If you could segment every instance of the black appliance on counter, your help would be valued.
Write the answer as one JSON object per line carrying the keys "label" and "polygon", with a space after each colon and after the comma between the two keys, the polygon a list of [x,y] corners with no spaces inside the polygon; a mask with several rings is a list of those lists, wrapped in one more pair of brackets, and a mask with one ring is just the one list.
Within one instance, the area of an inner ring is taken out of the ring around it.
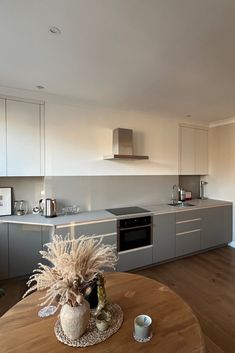
{"label": "black appliance on counter", "polygon": [[141,214],[136,217],[130,218],[125,218],[123,217],[117,221],[117,248],[118,252],[126,251],[134,249],[152,245],[152,216],[147,215],[141,216],[142,212],[143,214],[150,213],[150,211],[139,207],[128,207],[124,208],[108,209],[106,210],[117,216],[127,216],[133,214]]}
{"label": "black appliance on counter", "polygon": [[107,209],[105,210],[117,216],[123,216],[131,214],[146,213],[150,212],[150,211],[143,208],[134,206],[135,207],[127,207],[117,208]]}

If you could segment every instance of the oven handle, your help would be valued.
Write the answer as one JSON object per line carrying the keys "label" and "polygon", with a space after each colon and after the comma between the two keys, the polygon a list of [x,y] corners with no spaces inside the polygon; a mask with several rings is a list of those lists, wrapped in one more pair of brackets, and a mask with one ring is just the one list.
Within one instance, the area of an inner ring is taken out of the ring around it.
{"label": "oven handle", "polygon": [[152,224],[146,224],[148,225],[138,226],[125,228],[121,228],[119,229],[120,231],[125,230],[139,229],[143,228],[152,227]]}

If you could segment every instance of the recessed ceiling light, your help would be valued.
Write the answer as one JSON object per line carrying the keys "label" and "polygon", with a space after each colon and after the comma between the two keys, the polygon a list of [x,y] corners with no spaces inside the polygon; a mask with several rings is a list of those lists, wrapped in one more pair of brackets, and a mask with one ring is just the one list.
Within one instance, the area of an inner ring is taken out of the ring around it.
{"label": "recessed ceiling light", "polygon": [[42,90],[40,89],[45,89],[45,87],[41,85],[37,85],[36,88]]}
{"label": "recessed ceiling light", "polygon": [[50,25],[49,30],[52,34],[57,34],[57,35],[61,34],[61,30],[57,27],[55,26],[51,26]]}

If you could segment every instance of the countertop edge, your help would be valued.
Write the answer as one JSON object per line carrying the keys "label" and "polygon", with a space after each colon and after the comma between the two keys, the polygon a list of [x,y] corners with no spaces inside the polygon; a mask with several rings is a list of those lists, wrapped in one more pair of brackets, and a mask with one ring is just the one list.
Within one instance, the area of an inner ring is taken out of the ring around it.
{"label": "countertop edge", "polygon": [[[233,206],[233,202],[227,201],[210,199],[204,200],[199,200],[195,199],[197,200],[189,200],[188,202],[193,204],[194,203],[200,202],[200,205],[195,204],[194,206],[184,207],[178,207],[167,205],[162,204],[149,206],[145,206],[155,215],[160,215],[167,214],[190,211],[203,209],[227,206]],[[204,203],[206,200],[206,202],[203,206],[203,201]],[[211,204],[207,204],[210,203],[211,201]],[[160,208],[165,208],[163,209]]]}
{"label": "countertop edge", "polygon": [[[104,210],[97,210],[95,211],[91,211],[83,212],[73,216],[60,216],[53,218],[45,218],[38,215],[34,215],[30,214],[25,216],[0,216],[0,223],[19,224],[40,226],[60,228],[73,226],[74,225],[83,225],[87,224],[108,222],[115,221],[122,218],[129,218],[142,216],[143,214],[135,214],[123,216],[115,216],[111,214]],[[144,216],[148,214],[154,216],[173,213],[184,212],[207,208],[210,208],[233,205],[233,203],[229,201],[217,200],[212,199],[202,200],[195,199],[188,202],[195,204],[194,206],[184,207],[176,207],[165,204],[160,204],[143,206],[151,212],[144,214]]]}

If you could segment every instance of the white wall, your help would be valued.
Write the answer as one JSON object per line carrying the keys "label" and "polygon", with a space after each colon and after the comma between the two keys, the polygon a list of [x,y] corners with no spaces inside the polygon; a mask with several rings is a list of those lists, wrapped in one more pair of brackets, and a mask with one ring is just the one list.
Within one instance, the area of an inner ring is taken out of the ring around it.
{"label": "white wall", "polygon": [[[210,128],[209,133],[209,176],[205,179],[208,181],[208,185],[206,187],[206,195],[211,198],[222,200],[233,201],[231,202],[235,203],[235,123],[226,125]],[[235,242],[235,208],[233,211],[233,239]]]}
{"label": "white wall", "polygon": [[[164,175],[174,175],[178,174],[178,121],[174,119],[164,119],[160,117],[138,112],[124,111],[114,111],[110,109],[89,106],[85,106],[62,104],[57,104],[48,102],[46,106],[45,114],[46,118],[45,127],[46,175],[155,175],[159,174]],[[103,160],[103,156],[112,154],[112,130],[119,127],[133,129],[134,154],[141,155],[148,155],[150,160],[119,160],[111,161]]]}
{"label": "white wall", "polygon": [[[171,195],[172,185],[178,182],[178,122],[185,122],[203,125],[203,122],[181,117],[177,119],[143,112],[115,110],[105,107],[100,107],[91,103],[80,102],[71,98],[62,97],[43,93],[0,87],[0,95],[4,98],[9,96],[45,102],[46,108],[46,137],[46,177],[44,186],[47,196],[57,198],[61,206],[79,202],[83,210],[138,204],[139,205],[154,203],[168,202]],[[104,161],[102,156],[112,154],[112,129],[119,127],[134,129],[134,153],[149,156],[149,161]],[[17,192],[20,196],[27,185],[27,178],[22,178],[22,184],[16,184]],[[37,194],[36,200],[42,196]],[[57,178],[66,174],[66,177]]]}
{"label": "white wall", "polygon": [[[183,117],[174,118],[170,116],[161,117],[160,113],[153,114],[142,111],[118,110],[96,105],[91,102],[83,102],[76,99],[40,92],[12,89],[0,86],[0,97],[15,97],[45,102],[46,107],[45,112],[46,124],[45,128],[46,148],[45,152],[46,160],[46,175],[52,176],[69,175],[178,175],[178,122],[184,122],[203,125],[209,124],[195,119]],[[118,127],[129,128],[134,130],[134,154],[149,155],[149,160],[121,161],[105,161],[102,156],[112,154],[112,130]]]}

